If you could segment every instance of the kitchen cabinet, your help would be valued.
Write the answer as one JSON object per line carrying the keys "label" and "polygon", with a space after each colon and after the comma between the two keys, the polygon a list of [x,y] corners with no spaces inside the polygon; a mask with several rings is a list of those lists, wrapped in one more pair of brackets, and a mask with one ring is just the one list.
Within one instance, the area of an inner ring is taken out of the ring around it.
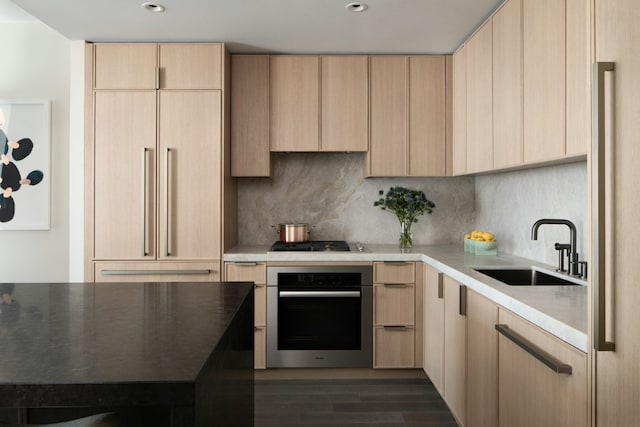
{"label": "kitchen cabinet", "polygon": [[638,268],[636,228],[640,195],[637,189],[640,159],[637,140],[640,132],[640,121],[638,117],[638,100],[640,96],[640,35],[638,31],[638,17],[640,13],[640,3],[634,0],[596,0],[594,4],[595,59],[600,69],[598,80],[603,83],[594,87],[594,105],[597,115],[592,119],[600,132],[594,132],[594,150],[590,157],[590,171],[592,178],[592,229],[590,286],[594,292],[591,315],[593,320],[594,405],[595,425],[599,427],[636,425],[640,417],[640,365],[637,358],[640,353],[640,333],[637,326],[640,322],[640,289],[637,285],[640,275]]}
{"label": "kitchen cabinet", "polygon": [[270,58],[270,102],[269,106],[270,116],[270,151],[276,151],[293,152],[318,151],[320,136],[320,56],[292,55],[277,55]]}
{"label": "kitchen cabinet", "polygon": [[369,99],[368,56],[321,56],[321,63],[321,151],[367,152],[369,143]]}
{"label": "kitchen cabinet", "polygon": [[444,274],[431,266],[425,265],[424,296],[424,340],[423,369],[439,393],[444,397],[444,287]]}
{"label": "kitchen cabinet", "polygon": [[466,173],[474,173],[487,171],[493,169],[492,95],[492,23],[489,19],[465,44],[466,80]]}
{"label": "kitchen cabinet", "polygon": [[93,88],[104,90],[129,89],[222,89],[222,70],[223,46],[218,43],[100,43],[94,45]]}
{"label": "kitchen cabinet", "polygon": [[[209,70],[212,64],[222,65],[221,48],[219,44],[208,45],[177,44],[157,47],[161,85],[184,85],[185,89],[95,89],[88,98],[87,147],[87,240],[87,280],[95,280],[93,262],[115,262],[106,269],[121,270],[120,263],[126,261],[197,261],[216,264],[212,269],[219,276],[219,264],[223,242],[222,222],[225,174],[223,156],[229,156],[223,145],[225,107],[222,91],[196,88],[220,86],[218,82],[200,76],[199,71]],[[170,64],[183,60],[195,67],[194,82],[188,83],[181,66],[172,74]],[[99,57],[103,48],[112,49],[112,45],[88,45],[89,58]],[[137,281],[144,279],[135,266],[127,279]],[[103,70],[94,69],[90,58],[87,74],[99,76]],[[198,54],[216,54],[219,58],[194,58]],[[104,56],[94,64],[106,64]],[[162,274],[159,264],[152,269]],[[184,53],[175,52],[182,48],[186,49]]]}
{"label": "kitchen cabinet", "polygon": [[231,176],[262,177],[268,177],[271,173],[269,137],[269,55],[232,55],[231,60]]}
{"label": "kitchen cabinet", "polygon": [[446,89],[446,61],[444,56],[371,56],[371,137],[368,158],[368,176],[444,176],[446,172],[446,106],[447,102]]}
{"label": "kitchen cabinet", "polygon": [[467,160],[467,136],[466,132],[467,128],[466,123],[467,118],[466,89],[466,64],[465,45],[462,45],[453,55],[452,93],[453,111],[453,124],[452,130],[453,134],[452,141],[452,171],[453,175],[462,175],[467,172],[467,168],[466,164]]}
{"label": "kitchen cabinet", "polygon": [[435,269],[429,266],[425,266],[424,307],[424,338],[423,369],[441,395],[444,399],[459,425],[466,426],[467,360],[466,298],[467,292],[466,287]]}
{"label": "kitchen cabinet", "polygon": [[466,393],[467,409],[467,427],[496,427],[498,423],[498,333],[495,329],[495,325],[498,321],[498,306],[474,291],[467,289],[467,389]]}
{"label": "kitchen cabinet", "polygon": [[498,169],[520,165],[523,161],[523,112],[522,89],[523,85],[522,58],[522,17],[521,0],[508,0],[502,6],[492,17],[492,64],[493,80],[492,84],[493,114],[493,168]]}
{"label": "kitchen cabinet", "polygon": [[133,281],[152,282],[164,282],[187,281],[193,282],[216,281],[221,280],[221,275],[219,263],[215,262],[164,262],[160,263],[153,261],[97,261],[93,263],[95,282],[129,282]]}
{"label": "kitchen cabinet", "polygon": [[266,369],[266,311],[267,307],[266,294],[266,263],[260,262],[227,262],[225,265],[225,281],[254,282],[254,302],[255,306],[254,319],[254,369]]}
{"label": "kitchen cabinet", "polygon": [[416,286],[415,271],[416,267],[414,262],[389,263],[375,262],[373,266],[374,274],[374,368],[413,368],[415,364],[415,296]]}
{"label": "kitchen cabinet", "polygon": [[458,424],[462,426],[466,425],[467,349],[466,341],[467,337],[466,326],[467,322],[466,315],[466,287],[445,275],[444,280],[444,385],[444,398]]}
{"label": "kitchen cabinet", "polygon": [[530,163],[561,158],[565,152],[565,9],[565,0],[522,0],[523,16],[523,65],[524,75],[523,79],[524,143],[524,163]]}
{"label": "kitchen cabinet", "polygon": [[566,426],[576,427],[589,425],[587,355],[505,309],[499,308],[499,327],[502,328],[499,337],[499,426]]}

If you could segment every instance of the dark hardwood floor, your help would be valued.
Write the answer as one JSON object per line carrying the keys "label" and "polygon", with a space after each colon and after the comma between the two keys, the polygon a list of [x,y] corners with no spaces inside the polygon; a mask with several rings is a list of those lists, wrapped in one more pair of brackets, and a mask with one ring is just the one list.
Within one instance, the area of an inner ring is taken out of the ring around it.
{"label": "dark hardwood floor", "polygon": [[405,377],[397,378],[341,378],[323,379],[319,378],[299,379],[265,378],[256,377],[255,388],[255,426],[260,427],[283,426],[349,426],[353,425],[390,426],[416,426],[453,427],[458,426],[446,405],[427,377]]}

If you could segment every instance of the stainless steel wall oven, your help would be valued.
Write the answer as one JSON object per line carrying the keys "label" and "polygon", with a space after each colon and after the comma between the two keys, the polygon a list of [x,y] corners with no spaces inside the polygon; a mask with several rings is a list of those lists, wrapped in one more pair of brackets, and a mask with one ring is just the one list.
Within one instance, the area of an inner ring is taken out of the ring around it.
{"label": "stainless steel wall oven", "polygon": [[372,342],[373,304],[372,267],[368,265],[323,266],[268,266],[267,271],[267,367],[372,367],[373,351]]}

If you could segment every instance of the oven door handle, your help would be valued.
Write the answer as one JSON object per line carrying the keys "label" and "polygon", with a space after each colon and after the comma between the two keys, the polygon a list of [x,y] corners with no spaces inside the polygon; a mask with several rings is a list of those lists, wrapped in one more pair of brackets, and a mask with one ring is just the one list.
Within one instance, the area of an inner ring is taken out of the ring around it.
{"label": "oven door handle", "polygon": [[361,295],[360,291],[279,291],[279,297],[309,297],[313,298],[332,297],[342,297],[359,298]]}

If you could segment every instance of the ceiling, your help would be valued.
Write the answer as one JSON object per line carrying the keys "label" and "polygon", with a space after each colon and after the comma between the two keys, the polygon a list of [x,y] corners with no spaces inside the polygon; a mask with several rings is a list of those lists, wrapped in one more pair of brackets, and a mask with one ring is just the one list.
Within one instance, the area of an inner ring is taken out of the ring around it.
{"label": "ceiling", "polygon": [[[70,40],[84,40],[97,42],[144,41],[225,41],[232,53],[362,53],[387,54],[396,53],[437,54],[453,52],[460,44],[504,0],[362,0],[368,7],[366,11],[358,13],[347,11],[345,7],[351,0],[156,0],[166,8],[165,13],[155,13],[144,10],[141,6],[143,0],[12,0],[16,5]],[[0,0],[0,14],[3,4],[10,0]]]}

